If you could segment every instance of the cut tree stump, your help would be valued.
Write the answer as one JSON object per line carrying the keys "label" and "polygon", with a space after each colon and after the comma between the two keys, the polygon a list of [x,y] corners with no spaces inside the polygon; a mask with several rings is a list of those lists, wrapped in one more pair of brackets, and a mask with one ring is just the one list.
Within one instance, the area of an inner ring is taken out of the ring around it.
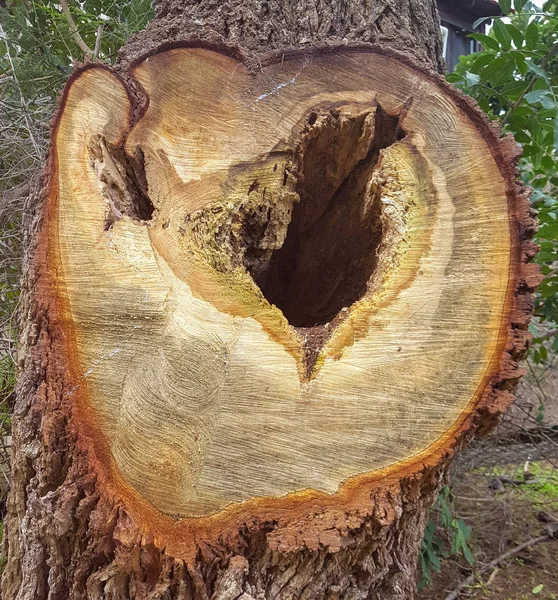
{"label": "cut tree stump", "polygon": [[474,105],[435,74],[389,49],[362,44],[273,52],[252,61],[233,48],[190,42],[157,47],[119,72],[91,63],[77,70],[66,87],[56,118],[35,247],[29,263],[28,322],[22,353],[30,353],[19,395],[32,398],[16,420],[14,478],[8,518],[8,563],[3,580],[4,598],[211,598],[216,600],[262,598],[411,598],[413,593],[416,556],[430,505],[455,448],[478,430],[488,430],[512,399],[511,390],[521,373],[515,362],[525,350],[537,268],[525,263],[535,252],[527,194],[516,181],[517,148]]}

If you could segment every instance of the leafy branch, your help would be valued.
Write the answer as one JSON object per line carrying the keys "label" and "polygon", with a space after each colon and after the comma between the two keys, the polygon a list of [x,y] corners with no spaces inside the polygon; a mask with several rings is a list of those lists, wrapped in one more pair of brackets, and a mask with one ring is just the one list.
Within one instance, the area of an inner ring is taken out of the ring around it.
{"label": "leafy branch", "polygon": [[71,35],[76,43],[85,55],[91,56],[93,52],[85,42],[81,36],[76,25],[68,5],[67,0],[60,0],[61,9],[68,23],[70,30]]}
{"label": "leafy branch", "polygon": [[[528,85],[506,115],[502,118],[501,124],[505,125],[516,110],[521,104],[527,95],[529,93],[530,93],[537,82],[538,78],[541,74],[534,73],[531,77]],[[550,51],[546,55],[541,63],[540,68],[543,74],[550,60],[558,50],[558,42],[555,42]]]}
{"label": "leafy branch", "polygon": [[535,241],[540,245],[540,251],[535,260],[540,264],[545,277],[537,292],[535,300],[535,314],[539,322],[532,327],[535,338],[530,356],[535,363],[547,360],[549,351],[558,351],[558,229],[558,176],[555,171],[558,154],[558,36],[556,25],[558,14],[558,0],[548,0],[541,10],[528,0],[510,0],[499,0],[503,16],[495,18],[493,27],[487,34],[475,33],[470,36],[482,45],[484,51],[461,58],[454,73],[447,75],[449,80],[475,98],[483,110],[491,117],[499,120],[507,132],[511,132],[522,146],[523,156],[519,164],[523,183],[533,189],[532,201],[538,213],[539,228]]}

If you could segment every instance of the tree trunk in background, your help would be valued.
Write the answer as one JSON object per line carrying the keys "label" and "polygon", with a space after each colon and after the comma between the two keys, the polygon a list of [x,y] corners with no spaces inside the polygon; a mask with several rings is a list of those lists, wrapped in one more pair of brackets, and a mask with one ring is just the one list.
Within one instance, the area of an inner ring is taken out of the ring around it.
{"label": "tree trunk in background", "polygon": [[163,44],[189,39],[198,39],[209,43],[238,45],[247,49],[252,56],[270,51],[324,44],[332,45],[354,42],[372,43],[410,55],[415,61],[441,72],[445,69],[439,19],[436,2],[432,0],[347,0],[340,2],[329,0],[316,2],[307,0],[291,0],[287,2],[258,0],[239,0],[184,2],[168,0],[155,3],[156,17],[145,31],[130,39],[120,54],[121,63],[127,66],[136,58]]}
{"label": "tree trunk in background", "polygon": [[[516,362],[525,351],[537,270],[532,264],[534,224],[524,190],[515,183],[516,146],[486,122],[473,105],[434,75],[444,70],[437,12],[434,0],[288,1],[239,0],[184,2],[158,1],[154,22],[122,48],[116,72],[92,65],[77,71],[66,89],[53,130],[53,143],[42,189],[27,206],[27,254],[21,313],[20,373],[13,427],[13,462],[5,541],[9,558],[2,579],[3,600],[130,599],[170,600],[347,599],[407,600],[415,596],[417,557],[428,513],[455,450],[476,433],[488,431],[513,398],[510,393],[521,374]],[[316,228],[316,189],[342,206]],[[364,417],[369,390],[373,430]],[[433,347],[421,348],[425,326]],[[194,410],[183,428],[182,406]],[[382,384],[393,406],[383,409]],[[416,323],[404,318],[418,304]],[[111,387],[122,378],[116,400]],[[327,283],[332,271],[342,284]],[[188,131],[203,132],[192,143]],[[299,399],[292,403],[291,380]],[[329,52],[323,46],[349,45]],[[367,206],[349,204],[358,196]]]}

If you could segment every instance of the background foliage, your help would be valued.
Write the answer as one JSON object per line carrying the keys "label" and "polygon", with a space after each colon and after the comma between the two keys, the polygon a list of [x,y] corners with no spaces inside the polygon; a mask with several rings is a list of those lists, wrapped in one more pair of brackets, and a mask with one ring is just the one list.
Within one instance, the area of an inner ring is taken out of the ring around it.
{"label": "background foliage", "polygon": [[484,46],[482,52],[462,57],[454,73],[447,75],[447,79],[476,99],[483,110],[489,115],[500,120],[505,132],[511,132],[522,146],[523,156],[519,165],[523,182],[533,188],[532,202],[537,211],[540,224],[536,239],[541,249],[536,259],[546,276],[537,293],[535,313],[539,320],[531,328],[536,337],[531,356],[536,363],[546,360],[549,350],[558,351],[558,176],[556,169],[558,137],[558,0],[547,0],[541,9],[528,0],[499,0],[505,17],[494,19],[494,24],[487,36],[479,33],[470,35]]}
{"label": "background foliage", "polygon": [[426,528],[421,548],[419,564],[420,569],[419,590],[430,584],[433,573],[440,573],[443,558],[463,556],[470,567],[474,566],[475,558],[469,546],[472,528],[461,519],[456,516],[453,506],[453,499],[451,490],[448,485],[444,485],[430,513],[431,517]]}

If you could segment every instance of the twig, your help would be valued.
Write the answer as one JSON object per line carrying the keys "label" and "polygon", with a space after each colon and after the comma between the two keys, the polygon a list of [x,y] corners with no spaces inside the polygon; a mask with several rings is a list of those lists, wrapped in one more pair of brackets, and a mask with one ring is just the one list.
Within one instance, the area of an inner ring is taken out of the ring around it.
{"label": "twig", "polygon": [[[514,104],[503,118],[500,124],[503,126],[507,123],[509,119],[520,105],[523,100],[527,94],[531,91],[535,84],[537,80],[537,76],[533,75],[526,89],[522,93]],[[541,67],[544,71],[550,59],[558,49],[558,42],[555,42],[551,49],[541,62]]]}
{"label": "twig", "polygon": [[545,392],[542,387],[541,383],[532,365],[531,361],[527,358],[526,361],[527,364],[531,374],[534,379],[542,397],[545,402],[548,402],[548,398]]}
{"label": "twig", "polygon": [[60,4],[64,15],[68,23],[70,28],[70,32],[74,40],[81,50],[87,55],[91,55],[94,53],[85,42],[79,33],[75,22],[71,13],[68,5],[67,0],[60,0]]}
{"label": "twig", "polygon": [[95,45],[92,58],[95,59],[98,57],[100,50],[101,39],[103,31],[103,24],[101,23],[98,27],[96,35]]}
{"label": "twig", "polygon": [[27,130],[32,143],[39,158],[41,157],[41,152],[32,132],[31,125],[28,118],[27,109],[21,86],[20,85],[16,73],[7,36],[0,23],[0,36],[4,41],[6,49],[6,54],[8,58],[13,75],[14,81],[17,87],[20,97],[20,101]]}
{"label": "twig", "polygon": [[474,583],[476,576],[494,568],[511,557],[519,553],[523,550],[536,544],[551,539],[554,535],[548,533],[523,543],[512,549],[502,554],[486,565],[476,573],[474,573],[461,582],[455,589],[446,596],[444,600],[456,600],[459,596],[460,590]]}
{"label": "twig", "polygon": [[558,335],[558,329],[554,329],[540,336],[536,336],[539,341],[544,341],[549,339]]}
{"label": "twig", "polygon": [[456,495],[455,498],[461,500],[475,502],[493,502],[498,500],[498,498],[494,497],[489,498],[475,497],[470,497],[466,496]]}

